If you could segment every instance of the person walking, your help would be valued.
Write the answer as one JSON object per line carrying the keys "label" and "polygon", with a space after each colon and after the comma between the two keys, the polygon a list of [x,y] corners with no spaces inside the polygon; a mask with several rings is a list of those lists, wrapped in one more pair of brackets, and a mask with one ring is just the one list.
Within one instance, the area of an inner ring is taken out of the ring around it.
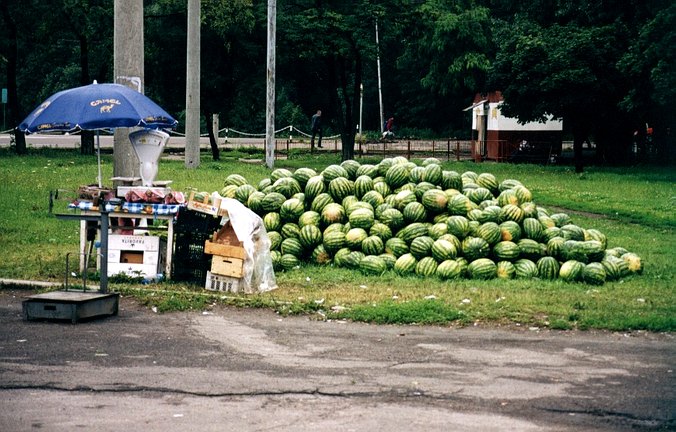
{"label": "person walking", "polygon": [[311,150],[315,149],[314,148],[315,137],[318,136],[318,140],[317,145],[318,148],[323,148],[321,143],[322,139],[321,110],[319,110],[311,117],[311,130],[312,134],[311,143]]}

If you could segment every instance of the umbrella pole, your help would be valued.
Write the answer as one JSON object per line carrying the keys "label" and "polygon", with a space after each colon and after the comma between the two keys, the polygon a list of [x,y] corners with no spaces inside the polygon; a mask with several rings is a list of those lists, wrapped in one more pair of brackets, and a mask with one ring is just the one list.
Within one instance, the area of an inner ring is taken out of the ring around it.
{"label": "umbrella pole", "polygon": [[100,140],[99,131],[98,128],[96,132],[97,136],[97,155],[98,175],[98,184],[99,188],[102,188],[102,180],[101,165],[100,144]]}

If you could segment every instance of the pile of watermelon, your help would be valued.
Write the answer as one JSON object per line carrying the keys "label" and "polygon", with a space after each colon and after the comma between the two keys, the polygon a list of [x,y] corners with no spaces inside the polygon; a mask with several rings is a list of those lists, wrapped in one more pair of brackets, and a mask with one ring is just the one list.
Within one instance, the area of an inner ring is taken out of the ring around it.
{"label": "pile of watermelon", "polygon": [[377,166],[349,160],[318,172],[310,168],[298,168],[294,172],[279,167],[255,187],[239,174],[228,175],[220,195],[238,200],[261,216],[271,242],[271,252],[275,270],[290,270],[306,262],[356,269],[374,276],[391,270],[399,274],[444,279],[540,278],[601,284],[643,271],[640,256],[620,247],[607,248],[607,238],[600,230],[579,228],[566,213],[552,213],[534,203],[531,192],[519,180],[507,179],[500,182],[491,173],[459,172],[442,169],[439,159],[427,158],[419,166],[403,157],[384,158]]}

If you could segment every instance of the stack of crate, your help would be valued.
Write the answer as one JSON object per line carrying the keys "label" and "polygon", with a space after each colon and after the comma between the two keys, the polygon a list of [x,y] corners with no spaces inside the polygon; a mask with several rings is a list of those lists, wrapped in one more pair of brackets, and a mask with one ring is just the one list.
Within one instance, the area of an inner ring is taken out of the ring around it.
{"label": "stack of crate", "polygon": [[244,273],[244,262],[246,254],[241,242],[236,235],[229,221],[218,231],[214,233],[211,239],[205,242],[204,253],[212,255],[211,269],[207,274],[205,287],[207,290],[233,292],[238,292],[241,290],[240,283]]}

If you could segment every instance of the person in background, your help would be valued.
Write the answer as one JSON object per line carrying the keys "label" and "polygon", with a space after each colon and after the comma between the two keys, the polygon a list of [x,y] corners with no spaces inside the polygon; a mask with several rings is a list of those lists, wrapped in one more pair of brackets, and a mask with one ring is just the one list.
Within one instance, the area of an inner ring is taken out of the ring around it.
{"label": "person in background", "polygon": [[390,117],[386,122],[384,127],[383,138],[394,138],[394,118]]}
{"label": "person in background", "polygon": [[313,115],[311,119],[311,130],[312,134],[311,141],[311,149],[315,149],[314,148],[315,137],[318,136],[318,140],[317,145],[318,148],[323,148],[321,143],[322,139],[321,110],[317,110],[316,114]]}

